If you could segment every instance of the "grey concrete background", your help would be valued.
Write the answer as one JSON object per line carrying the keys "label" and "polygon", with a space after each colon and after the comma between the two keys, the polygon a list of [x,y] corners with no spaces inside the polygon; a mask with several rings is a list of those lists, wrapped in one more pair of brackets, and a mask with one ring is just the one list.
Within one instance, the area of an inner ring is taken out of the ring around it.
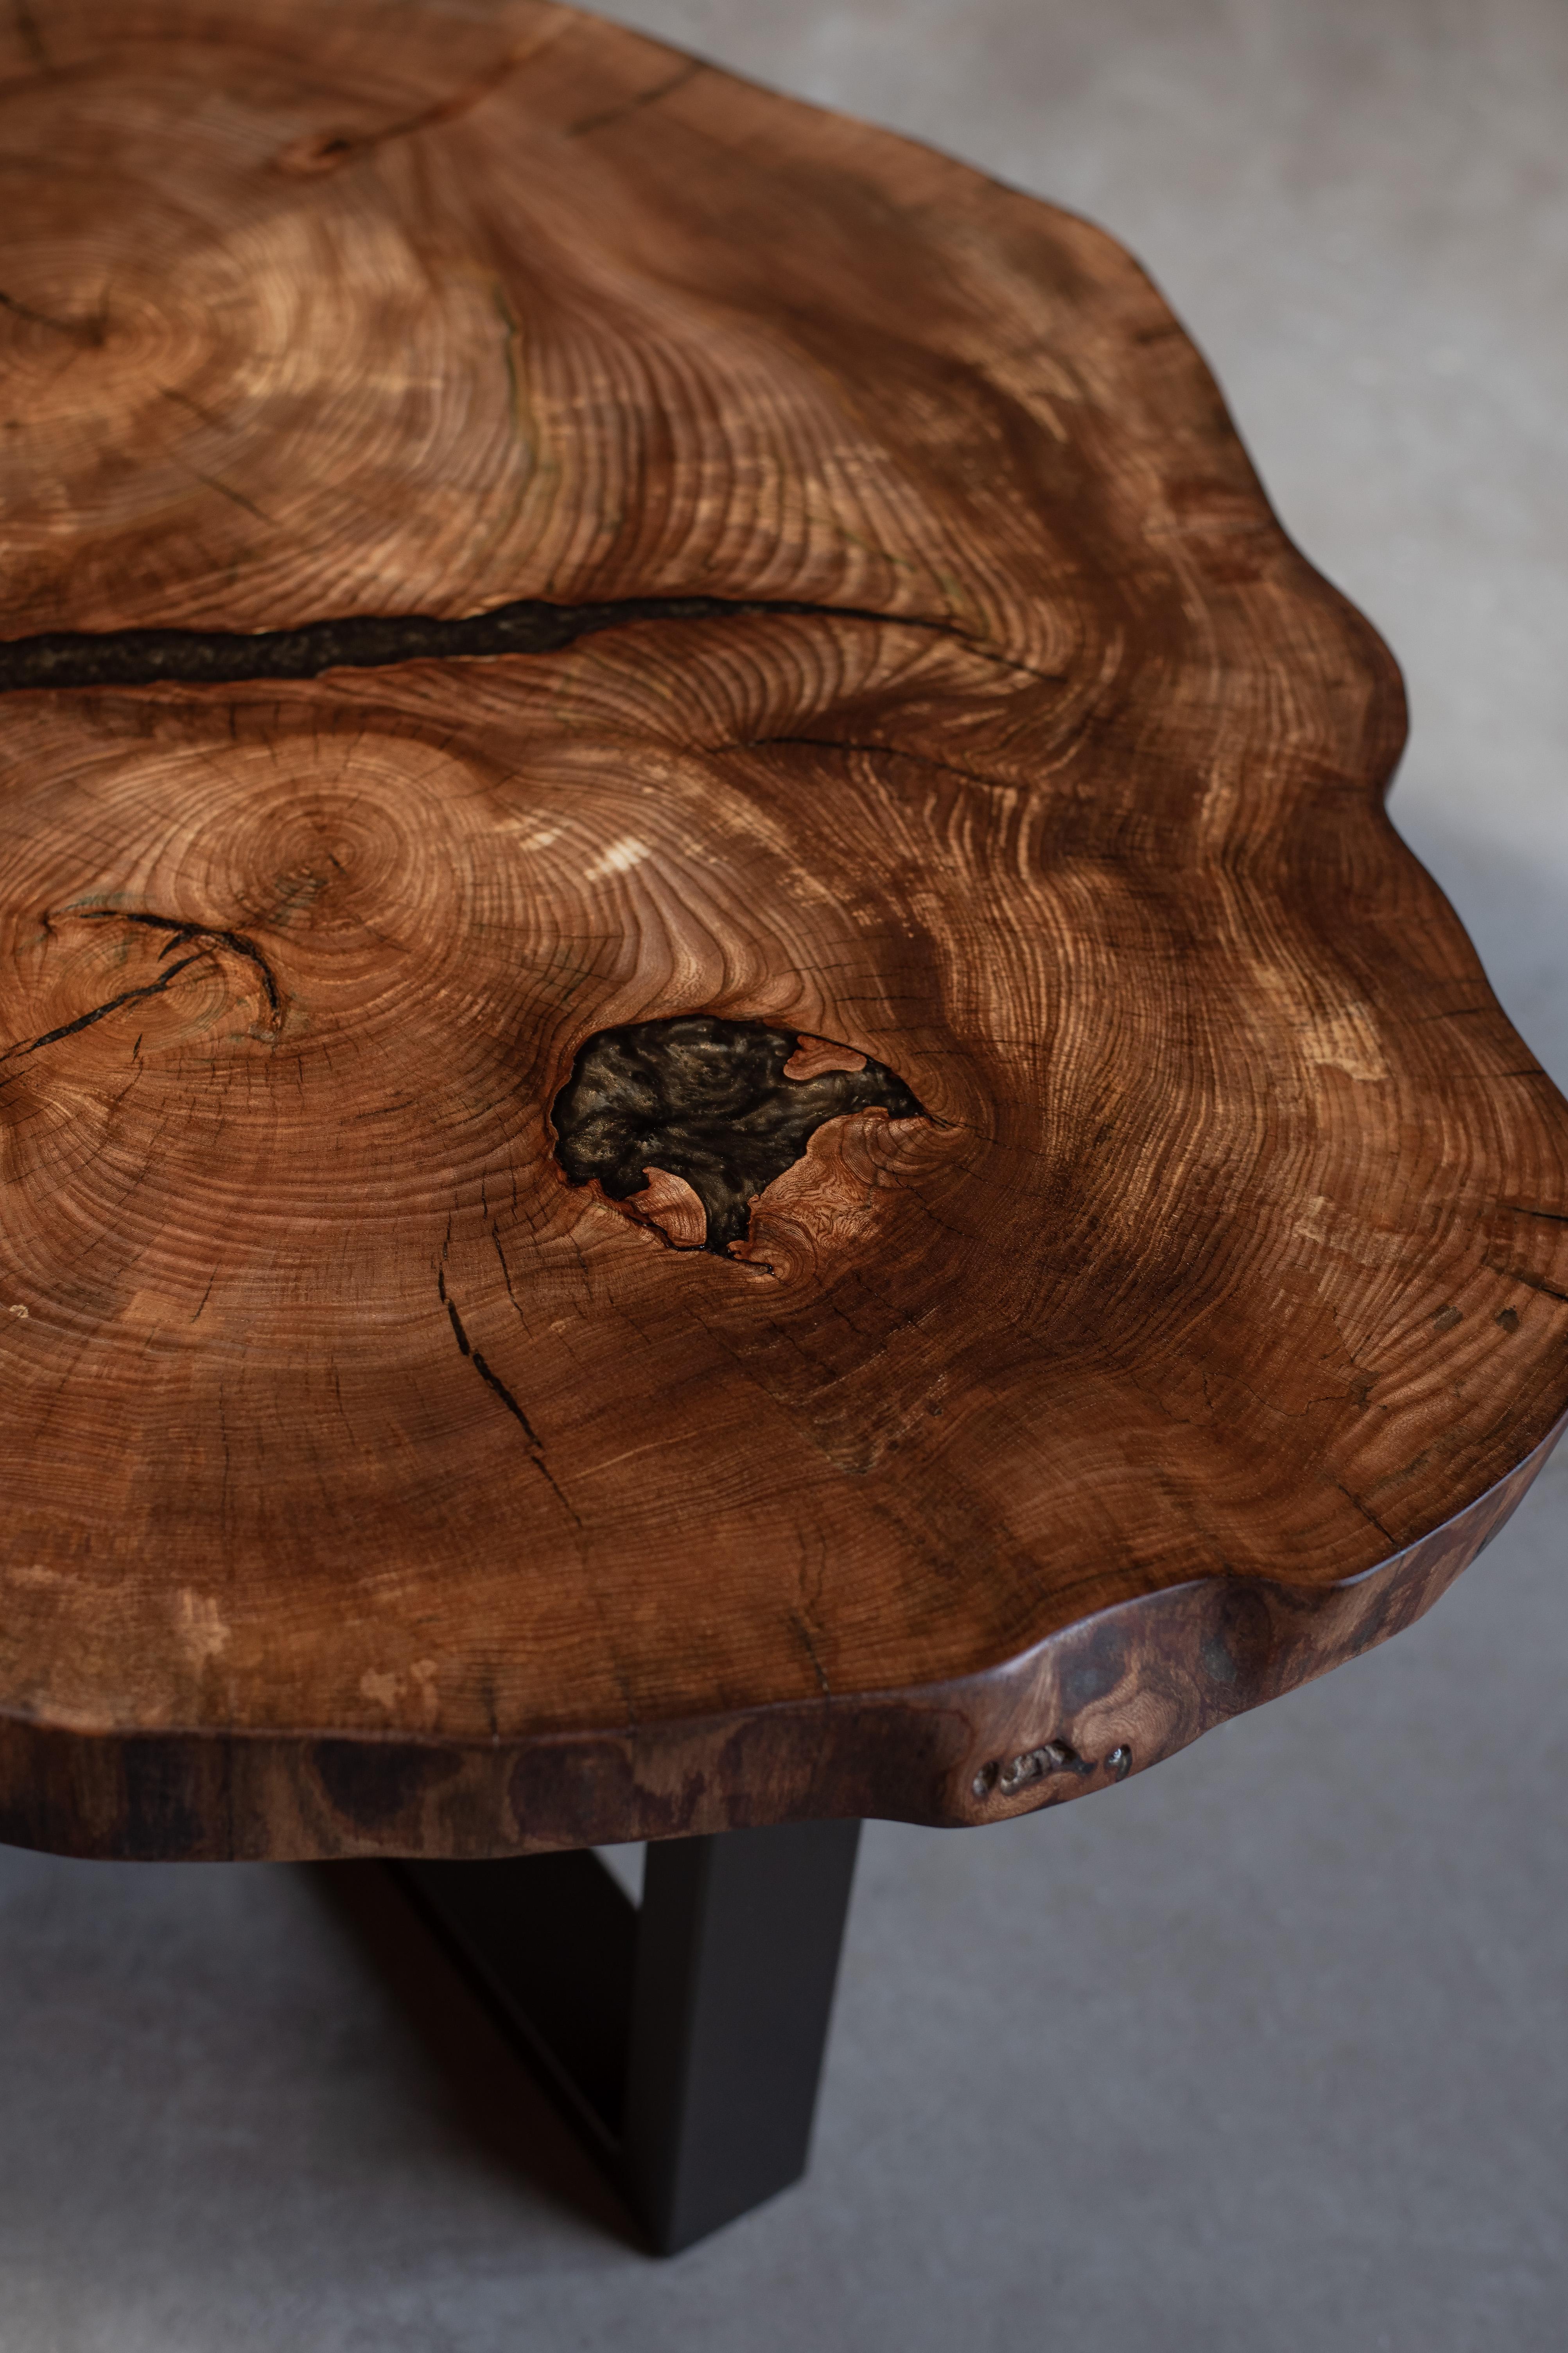
{"label": "grey concrete background", "polygon": [[[1093,2348],[1103,2353],[1558,2353],[1568,2339],[1567,1462],[1452,1596],[1412,1634],[1112,1792],[1047,1817],[961,1837],[874,1825],[868,1834],[813,2173],[805,2187],[668,2266],[649,2265],[615,2238],[584,2169],[521,2073],[416,1939],[400,1941],[373,1873],[85,1865],[0,1852],[0,2353],[563,2353],[578,2348]],[[1415,725],[1394,814],[1460,907],[1517,1021],[1568,1084],[1568,485],[1561,419],[1568,357],[1568,11],[1554,0],[630,0],[612,12],[794,90],[901,126],[1102,220],[1142,254],[1212,358],[1289,527],[1383,628],[1407,666]]]}

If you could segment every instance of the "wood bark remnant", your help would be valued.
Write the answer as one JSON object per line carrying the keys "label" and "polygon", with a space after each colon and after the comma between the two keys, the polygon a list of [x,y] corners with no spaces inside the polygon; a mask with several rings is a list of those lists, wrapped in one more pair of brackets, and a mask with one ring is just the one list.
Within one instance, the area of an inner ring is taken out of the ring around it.
{"label": "wood bark remnant", "polygon": [[485,1854],[842,1812],[977,1822],[1104,1786],[1411,1621],[1507,1515],[1568,1409],[1568,1111],[1501,1015],[1456,919],[1383,814],[1405,716],[1387,650],[1280,532],[1200,359],[1138,267],[1100,231],[902,141],[756,90],[574,11],[521,1],[37,1],[0,30],[0,1293],[8,1504],[0,1567],[0,1837],[92,1854]]}

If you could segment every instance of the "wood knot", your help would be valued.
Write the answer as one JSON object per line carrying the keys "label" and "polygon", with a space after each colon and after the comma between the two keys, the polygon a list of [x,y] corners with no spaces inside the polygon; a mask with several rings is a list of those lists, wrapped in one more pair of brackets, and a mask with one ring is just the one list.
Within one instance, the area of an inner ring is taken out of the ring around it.
{"label": "wood knot", "polygon": [[899,1075],[852,1048],[764,1022],[689,1015],[606,1029],[586,1042],[552,1107],[559,1164],[572,1186],[591,1186],[638,1221],[656,1226],[673,1245],[727,1258],[749,1238],[753,1202],[807,1154],[814,1134],[829,1121],[874,1111],[895,1122],[930,1118]]}
{"label": "wood knot", "polygon": [[1028,1788],[1056,1775],[1069,1774],[1079,1779],[1090,1778],[1102,1769],[1119,1782],[1131,1770],[1131,1748],[1126,1744],[1117,1744],[1099,1766],[1062,1742],[1046,1741],[1004,1760],[993,1760],[983,1767],[972,1781],[972,1793],[976,1801],[1014,1798]]}

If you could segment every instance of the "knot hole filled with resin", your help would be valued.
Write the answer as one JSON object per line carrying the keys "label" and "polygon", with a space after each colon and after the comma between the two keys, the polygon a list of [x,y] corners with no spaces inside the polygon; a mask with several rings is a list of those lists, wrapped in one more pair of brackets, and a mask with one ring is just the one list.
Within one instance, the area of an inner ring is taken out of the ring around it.
{"label": "knot hole filled with resin", "polygon": [[927,1120],[930,1114],[894,1071],[849,1047],[765,1022],[693,1015],[607,1029],[585,1043],[552,1107],[559,1163],[572,1186],[596,1186],[603,1198],[658,1231],[675,1246],[727,1257],[749,1238],[753,1202],[805,1155],[812,1138],[826,1123],[859,1113],[881,1113],[889,1121]]}

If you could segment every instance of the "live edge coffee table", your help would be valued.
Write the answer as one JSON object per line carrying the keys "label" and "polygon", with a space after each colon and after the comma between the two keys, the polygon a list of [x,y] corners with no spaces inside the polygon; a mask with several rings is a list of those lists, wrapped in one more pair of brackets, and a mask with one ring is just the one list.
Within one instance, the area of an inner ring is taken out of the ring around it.
{"label": "live edge coffee table", "polygon": [[[1506,1021],[1454,916],[1383,814],[1405,719],[1393,659],[1279,530],[1200,358],[1141,270],[1100,231],[895,138],[775,97],[568,9],[468,0],[29,0],[0,31],[0,1322],[6,1432],[0,1656],[0,1837],[86,1857],[389,1858],[573,2105],[658,2247],[683,2245],[797,2175],[804,2158],[859,1817],[977,1827],[1105,1788],[1417,1618],[1509,1514],[1568,1409],[1568,1111]],[[639,1913],[588,1849],[652,1840]]]}

